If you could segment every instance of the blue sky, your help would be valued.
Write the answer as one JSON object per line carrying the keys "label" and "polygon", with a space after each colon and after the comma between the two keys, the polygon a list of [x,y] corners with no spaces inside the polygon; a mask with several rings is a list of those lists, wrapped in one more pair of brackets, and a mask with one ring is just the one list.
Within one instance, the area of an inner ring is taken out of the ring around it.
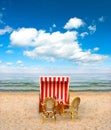
{"label": "blue sky", "polygon": [[43,71],[54,72],[60,72],[62,69],[62,72],[86,72],[88,71],[111,72],[111,13],[111,1],[109,0],[95,1],[97,0],[34,0],[0,0],[0,72],[28,72],[39,72]]}

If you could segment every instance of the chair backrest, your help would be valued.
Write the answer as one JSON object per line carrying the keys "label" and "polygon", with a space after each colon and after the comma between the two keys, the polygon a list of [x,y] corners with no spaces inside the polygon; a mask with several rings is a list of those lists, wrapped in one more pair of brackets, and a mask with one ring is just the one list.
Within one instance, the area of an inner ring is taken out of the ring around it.
{"label": "chair backrest", "polygon": [[73,99],[71,103],[71,108],[77,110],[78,110],[78,108],[80,104],[80,97],[77,97]]}
{"label": "chair backrest", "polygon": [[51,97],[57,100],[59,101],[57,102],[61,102],[62,101],[64,103],[69,103],[69,77],[67,76],[60,77],[58,76],[52,76],[54,77],[48,76],[43,76],[45,77],[40,77],[40,102],[43,102],[46,97]]}
{"label": "chair backrest", "polygon": [[46,111],[54,111],[55,105],[55,100],[53,98],[49,97],[45,98],[45,99],[43,103]]}

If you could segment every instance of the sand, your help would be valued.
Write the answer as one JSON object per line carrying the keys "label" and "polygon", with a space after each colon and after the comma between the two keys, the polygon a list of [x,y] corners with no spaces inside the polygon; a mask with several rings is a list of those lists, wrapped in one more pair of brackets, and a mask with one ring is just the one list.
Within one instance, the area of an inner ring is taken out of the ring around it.
{"label": "sand", "polygon": [[0,92],[0,130],[111,130],[111,92],[71,92],[70,95],[71,99],[74,97],[79,96],[81,99],[80,107],[79,109],[79,113],[80,119],[75,119],[74,123],[70,118],[71,117],[66,117],[63,119],[59,114],[57,117],[56,125],[53,120],[47,119],[43,125],[41,121],[41,116],[38,111],[39,92]]}

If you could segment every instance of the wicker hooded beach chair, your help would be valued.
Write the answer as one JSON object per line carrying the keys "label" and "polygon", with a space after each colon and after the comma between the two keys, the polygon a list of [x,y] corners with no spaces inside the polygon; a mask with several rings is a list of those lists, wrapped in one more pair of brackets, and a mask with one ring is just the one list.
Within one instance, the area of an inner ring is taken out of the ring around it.
{"label": "wicker hooded beach chair", "polygon": [[59,103],[63,102],[61,103],[65,104],[69,104],[69,77],[65,76],[60,77],[58,76],[42,76],[44,77],[40,77],[40,87],[39,102],[39,112],[42,112],[43,111],[42,104],[44,102],[45,98],[50,97],[54,99]]}
{"label": "wicker hooded beach chair", "polygon": [[63,109],[63,116],[64,118],[65,114],[67,114],[71,116],[72,120],[74,120],[74,116],[76,116],[78,119],[78,111],[80,103],[80,97],[75,97],[77,98],[74,98],[70,104],[65,104],[70,107],[68,108],[70,109]]}

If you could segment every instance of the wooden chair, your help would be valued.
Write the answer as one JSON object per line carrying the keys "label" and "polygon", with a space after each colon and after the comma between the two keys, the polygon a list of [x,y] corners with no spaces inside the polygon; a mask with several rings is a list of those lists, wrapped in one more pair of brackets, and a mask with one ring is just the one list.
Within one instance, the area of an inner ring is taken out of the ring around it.
{"label": "wooden chair", "polygon": [[70,104],[66,104],[64,105],[69,106],[69,109],[64,109],[63,107],[63,116],[64,118],[65,114],[67,114],[71,116],[72,120],[74,120],[74,116],[76,116],[78,118],[79,117],[78,114],[78,110],[80,103],[80,97],[75,97],[77,98],[74,98]]}
{"label": "wooden chair", "polygon": [[69,97],[70,99],[69,94],[69,77],[67,76],[43,76],[41,77],[40,78],[40,87],[39,102],[39,112],[40,112],[44,111],[41,109],[43,108],[41,104],[44,102],[45,98],[49,97],[53,98],[59,103],[61,103],[61,100],[63,104],[69,104]]}
{"label": "wooden chair", "polygon": [[54,118],[55,123],[56,122],[56,118],[55,113],[56,115],[55,108],[55,103],[56,103],[54,99],[50,97],[46,97],[48,98],[45,98],[44,102],[42,104],[42,123],[44,123],[44,119],[47,118]]}

